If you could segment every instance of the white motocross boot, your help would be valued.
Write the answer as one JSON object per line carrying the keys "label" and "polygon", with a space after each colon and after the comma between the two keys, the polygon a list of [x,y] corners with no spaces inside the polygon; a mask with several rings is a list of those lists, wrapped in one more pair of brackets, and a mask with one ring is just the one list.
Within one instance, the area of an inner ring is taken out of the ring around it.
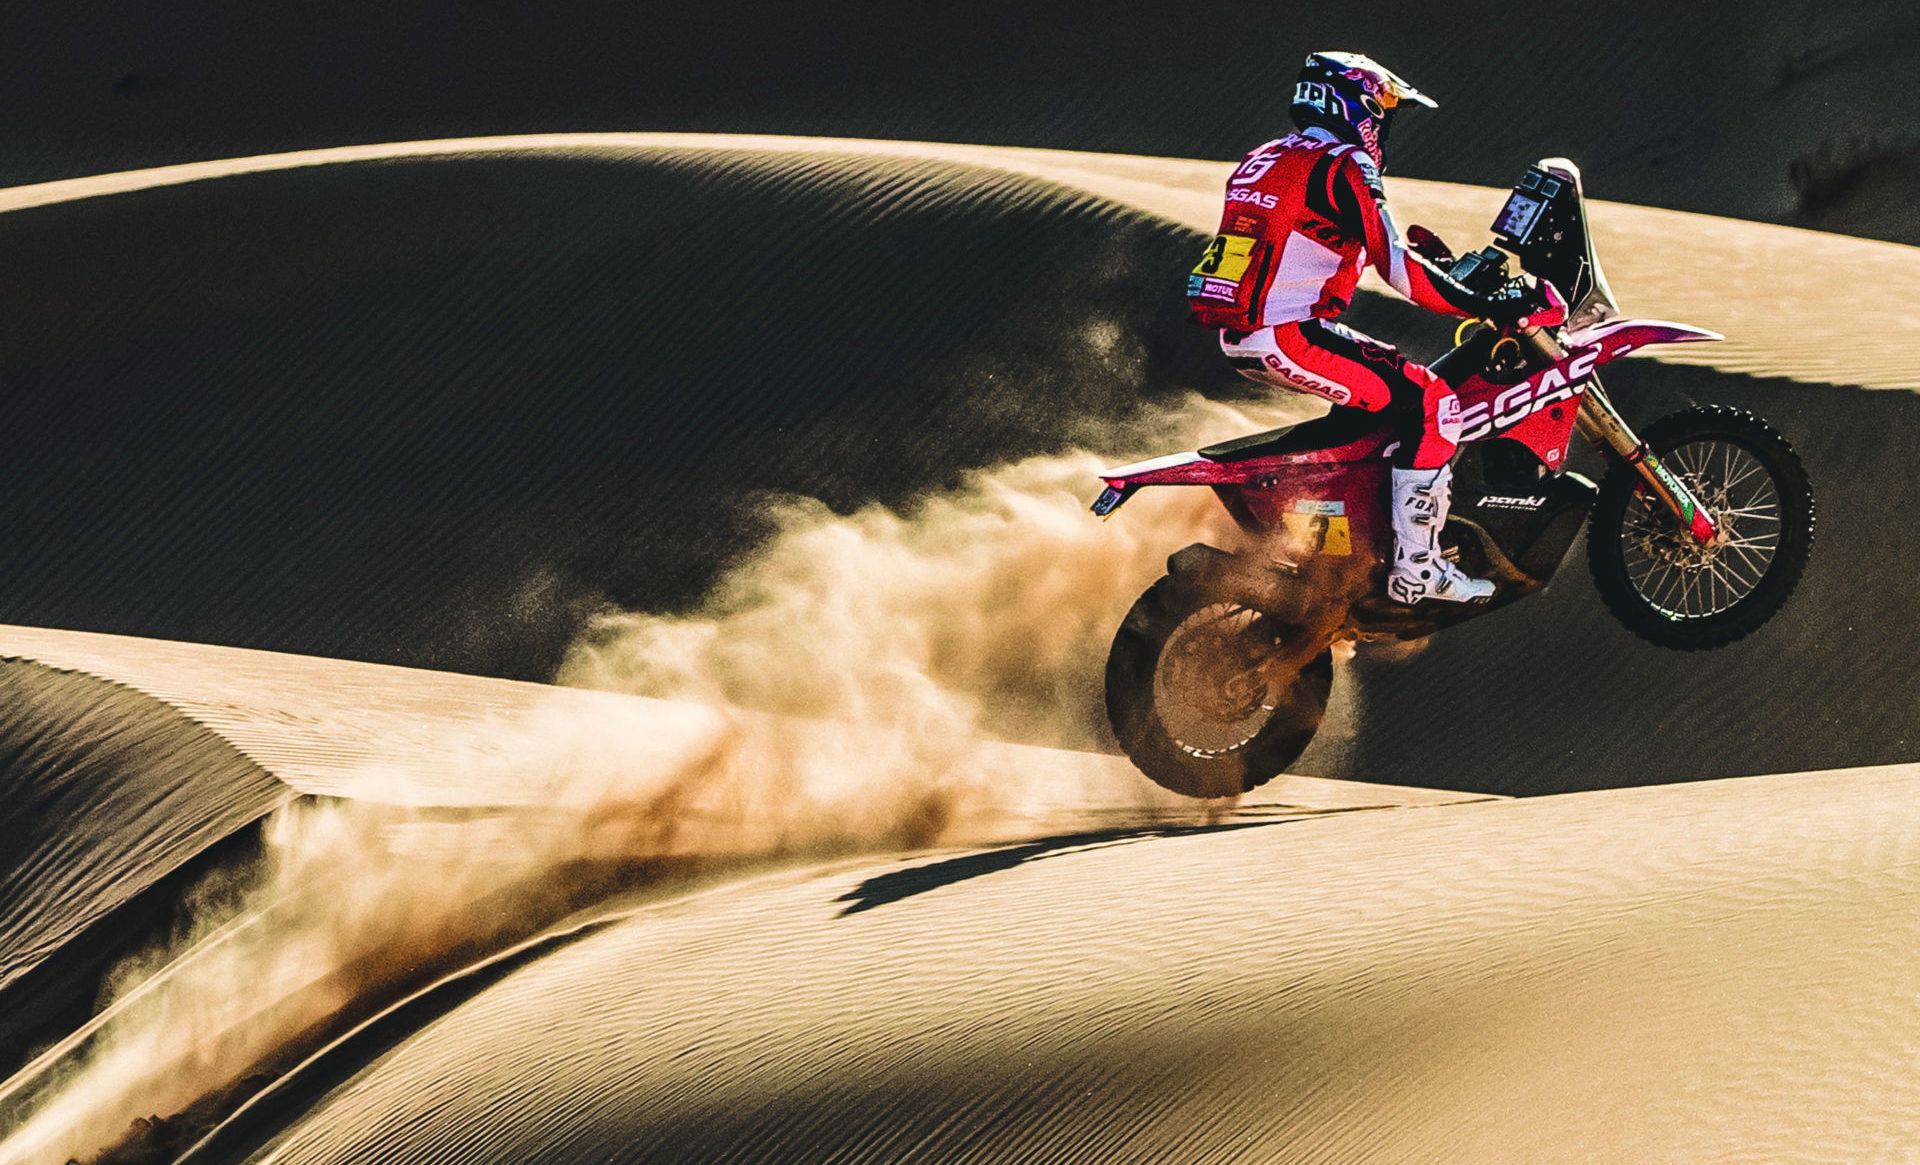
{"label": "white motocross boot", "polygon": [[1449,514],[1452,473],[1449,466],[1426,470],[1393,468],[1391,486],[1391,518],[1395,541],[1394,559],[1387,580],[1387,596],[1395,602],[1408,605],[1427,599],[1461,602],[1485,601],[1495,593],[1495,583],[1470,577],[1442,556],[1438,538]]}

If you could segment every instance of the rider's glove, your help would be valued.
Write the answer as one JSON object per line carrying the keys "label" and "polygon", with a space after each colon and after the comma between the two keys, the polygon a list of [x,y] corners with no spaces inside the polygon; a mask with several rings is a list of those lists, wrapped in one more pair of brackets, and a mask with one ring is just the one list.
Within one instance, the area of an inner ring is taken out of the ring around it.
{"label": "rider's glove", "polygon": [[1564,299],[1550,281],[1534,280],[1531,286],[1525,281],[1516,280],[1494,295],[1487,297],[1482,306],[1482,317],[1499,327],[1521,329],[1555,327],[1565,323],[1568,317],[1568,308]]}
{"label": "rider's glove", "polygon": [[1457,259],[1449,246],[1428,228],[1418,224],[1412,224],[1407,228],[1406,237],[1408,246],[1417,254],[1444,271],[1451,266]]}

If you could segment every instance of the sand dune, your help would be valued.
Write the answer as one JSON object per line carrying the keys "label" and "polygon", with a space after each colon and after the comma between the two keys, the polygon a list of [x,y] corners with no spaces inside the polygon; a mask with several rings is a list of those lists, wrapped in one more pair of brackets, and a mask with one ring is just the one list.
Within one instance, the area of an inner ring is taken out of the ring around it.
{"label": "sand dune", "polygon": [[54,667],[101,676],[153,697],[209,730],[298,793],[427,806],[536,804],[548,792],[489,777],[489,768],[518,726],[548,715],[572,717],[621,736],[606,749],[641,767],[670,767],[716,728],[697,708],[660,706],[656,701],[502,680],[215,646],[6,626],[0,629],[0,651]]}
{"label": "sand dune", "polygon": [[[1185,232],[1100,200],[1021,177],[939,162],[898,163],[832,156],[653,151],[645,154],[479,157],[309,169],[34,208],[0,218],[21,279],[0,286],[0,307],[17,323],[5,359],[11,420],[22,438],[0,524],[17,553],[0,565],[0,619],[545,680],[600,605],[660,610],[690,604],[766,529],[766,491],[808,496],[840,509],[904,499],[969,469],[1095,440],[1135,442],[1154,406],[1235,381],[1181,326],[1177,291],[1160,273],[1191,249]],[[763,264],[719,263],[750,216],[780,240]]]}
{"label": "sand dune", "polygon": [[[1920,269],[1913,246],[1596,200],[1592,208],[1595,237],[1615,290],[1630,313],[1689,322],[1725,333],[1725,343],[1652,349],[1651,358],[1756,375],[1876,388],[1919,389]],[[932,160],[1012,172],[1074,187],[1209,234],[1218,222],[1220,194],[1231,163],[959,144],[717,134],[617,133],[531,135],[343,147],[186,164],[0,190],[0,212],[244,174],[347,163],[498,153],[597,153],[657,150],[720,150],[763,154],[820,153],[851,157]],[[1484,245],[1505,189],[1395,177],[1388,190],[1402,220],[1425,223],[1462,249]],[[1385,293],[1371,273],[1365,285]]]}
{"label": "sand dune", "polygon": [[[0,236],[22,278],[0,286],[0,310],[17,325],[4,369],[20,452],[0,504],[0,620],[281,650],[529,679],[549,679],[599,611],[685,612],[719,584],[755,587],[751,553],[782,531],[876,504],[976,514],[948,529],[870,512],[819,532],[863,552],[875,528],[917,554],[914,579],[967,540],[1044,520],[1057,555],[1083,578],[1070,606],[1125,601],[1191,533],[1143,526],[1140,508],[1101,528],[1078,514],[1098,461],[1168,451],[1197,438],[1192,391],[1224,399],[1247,390],[1183,316],[1178,289],[1195,237],[1184,225],[1004,167],[1020,163],[1065,179],[1202,191],[1174,162],[986,152],[970,162],[890,155],[945,147],[782,141],[773,149],[668,147],[644,134],[622,146],[526,149],[301,166],[31,206],[0,216]],[[1636,644],[1599,611],[1576,557],[1549,595],[1442,639],[1407,666],[1361,670],[1360,703],[1396,711],[1349,755],[1318,759],[1316,772],[1513,793],[1914,759],[1905,709],[1920,692],[1884,636],[1917,617],[1906,589],[1857,585],[1920,571],[1920,546],[1881,519],[1919,451],[1920,405],[1910,393],[1877,393],[1635,360],[1608,379],[1635,419],[1706,399],[1757,407],[1804,450],[1822,498],[1819,541],[1801,596],[1763,635],[1730,651],[1681,660]],[[1076,738],[1021,738],[1076,747],[1098,742],[1097,643],[1074,675],[1048,669],[1041,689],[1073,693]],[[1428,353],[1446,342],[1447,324],[1374,296],[1359,307],[1362,325]],[[783,240],[766,269],[701,266],[751,214]],[[1834,249],[1828,270],[1851,271],[1853,241],[1734,222],[1690,230]],[[1610,702],[1602,749],[1567,749],[1560,726],[1590,718],[1596,690]],[[1751,280],[1716,308],[1764,320],[1774,286]],[[1804,345],[1811,333],[1768,321],[1739,335],[1761,345]],[[1608,254],[1657,274],[1680,252],[1648,244]],[[1915,334],[1890,317],[1867,362]],[[739,303],[759,302],[750,345],[736,342]],[[816,498],[825,510],[769,505],[767,491]],[[1628,303],[1712,323],[1691,304]],[[967,473],[1011,462],[1017,477],[967,480]],[[1460,686],[1471,705],[1415,697]],[[1037,542],[1003,566],[1036,569]],[[1458,193],[1462,220],[1491,193]],[[1639,760],[1623,772],[1611,750],[1632,746]],[[909,609],[907,593],[867,595]]]}
{"label": "sand dune", "polygon": [[1920,1138],[1911,1049],[1920,1032],[1912,959],[1916,769],[1899,767],[1413,810],[1170,835],[1150,832],[1029,847],[1017,859],[933,858],[754,883],[647,910],[558,949],[420,1017],[417,1035],[343,1045],[186,1159],[195,1163],[492,1160],[1340,1161],[1895,1160]]}
{"label": "sand dune", "polygon": [[[1628,641],[1578,579],[1405,660],[1343,670],[1335,725],[1313,771],[1474,790],[1464,794],[1287,778],[1231,815],[1174,804],[1112,756],[996,740],[1087,743],[1103,628],[1204,518],[1143,504],[1104,528],[1081,512],[1095,454],[1191,441],[1238,386],[1180,317],[1177,279],[1212,211],[1220,164],[902,143],[609,135],[426,143],[235,161],[10,191],[12,421],[22,453],[0,507],[7,617],[526,676],[554,669],[653,696],[692,669],[700,704],[236,648],[0,626],[28,848],[6,872],[0,1004],[58,1018],[6,1029],[9,1068],[62,1031],[73,1037],[0,1087],[14,1129],[0,1159],[90,1153],[158,1114],[172,1154],[270,1078],[282,1078],[189,1159],[1350,1159],[1860,1159],[1915,1140],[1900,1053],[1919,1033],[1900,955],[1913,771],[1887,768],[1484,804],[1485,796],[1912,759],[1910,671],[1885,644],[1915,617],[1906,589],[1859,582],[1914,573],[1920,545],[1883,519],[1914,457],[1918,399],[1818,382],[1911,388],[1913,322],[1889,294],[1876,350],[1833,363],[1826,331],[1846,314],[1805,271],[1870,272],[1903,289],[1910,249],[1605,205],[1595,215],[1628,308],[1739,331],[1710,367],[1639,362],[1613,383],[1637,417],[1698,397],[1756,405],[1802,445],[1823,498],[1821,539],[1803,591],[1775,626],[1728,652],[1679,660]],[[1403,216],[1473,239],[1498,192],[1396,181]],[[179,929],[137,992],[83,1026],[121,953]],[[764,273],[710,262],[749,219],[781,238]],[[1414,338],[1433,325],[1371,300],[1366,326]],[[633,645],[689,647],[674,669],[618,667]],[[235,900],[197,911],[191,884],[223,868]],[[815,622],[847,637],[795,644],[786,632]],[[689,895],[690,878],[740,876],[756,880]]]}
{"label": "sand dune", "polygon": [[[1207,814],[1154,788],[1118,758],[985,743],[941,773],[869,726],[803,722],[612,694],[263,652],[24,628],[0,628],[0,650],[11,654],[13,738],[68,742],[42,763],[7,768],[22,821],[41,836],[7,877],[4,1067],[0,1080],[0,1122],[29,1120],[0,1152],[29,1160],[74,1120],[106,1121],[99,1141],[56,1139],[58,1155],[111,1141],[135,1115],[173,1115],[204,1094],[221,1116],[220,1096],[249,1073],[284,1071],[321,1038],[469,959],[479,958],[615,891],[664,890],[709,871],[891,847],[906,837],[978,844],[1014,838],[1187,825]],[[1241,810],[1271,820],[1386,806],[1449,803],[1460,794],[1297,778],[1282,779]],[[168,962],[151,954],[136,980],[114,966],[177,929],[185,937]],[[281,812],[259,834],[258,819],[297,792],[346,800]],[[937,824],[913,826],[931,796],[944,798]],[[167,751],[117,739],[142,733],[172,742]],[[121,761],[106,771],[86,758],[88,745]],[[53,798],[27,784],[36,775],[59,782]],[[202,881],[218,871],[223,905]],[[28,1052],[66,1037],[28,1064]]]}
{"label": "sand dune", "polygon": [[[323,10],[233,12],[215,0],[187,0],[164,18],[104,9],[19,9],[1,26],[11,41],[37,48],[5,82],[15,117],[4,129],[0,184],[320,146],[521,132],[668,129],[972,142],[1213,159],[1233,158],[1281,126],[1298,57],[1317,46],[1365,49],[1439,98],[1441,109],[1408,118],[1395,134],[1395,162],[1408,175],[1486,184],[1528,157],[1562,153],[1605,166],[1604,196],[1627,202],[1859,232],[1914,242],[1915,115],[1906,102],[1914,14],[1897,4],[1813,7],[1786,0],[1756,0],[1732,20],[1714,7],[1635,1],[1603,7],[1494,4],[1468,13],[1415,0],[1379,0],[1365,8],[1299,3],[1188,9],[1075,1],[1039,9],[997,1],[929,11],[913,23],[883,19],[861,6],[827,9],[775,4],[671,9],[589,0],[564,21],[458,12],[411,18],[373,0],[338,0]],[[244,34],[245,52],[214,33]]]}
{"label": "sand dune", "polygon": [[11,659],[0,664],[0,741],[4,741],[5,765],[0,767],[0,950],[0,1077],[17,1068],[29,1049],[65,1034],[96,1007],[101,981],[117,960],[167,935],[188,887],[208,872],[211,862],[231,858],[232,840],[290,797],[287,789],[221,738],[163,704],[99,677]]}

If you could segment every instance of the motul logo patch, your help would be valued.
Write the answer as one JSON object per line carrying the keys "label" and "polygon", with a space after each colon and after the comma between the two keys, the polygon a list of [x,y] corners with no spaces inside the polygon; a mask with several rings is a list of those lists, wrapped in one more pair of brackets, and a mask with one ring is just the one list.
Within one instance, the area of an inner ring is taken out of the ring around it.
{"label": "motul logo patch", "polygon": [[1556,403],[1574,399],[1584,393],[1586,380],[1599,360],[1602,350],[1596,346],[1582,351],[1568,359],[1502,391],[1490,400],[1478,401],[1462,410],[1459,441],[1470,441],[1512,428],[1536,413]]}

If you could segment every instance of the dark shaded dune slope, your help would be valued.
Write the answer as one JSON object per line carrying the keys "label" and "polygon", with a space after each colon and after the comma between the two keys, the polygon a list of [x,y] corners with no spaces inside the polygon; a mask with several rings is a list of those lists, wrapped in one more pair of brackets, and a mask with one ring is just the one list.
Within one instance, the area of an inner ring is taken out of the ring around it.
{"label": "dark shaded dune slope", "polygon": [[7,1075],[35,1045],[71,1030],[96,1006],[102,976],[121,955],[129,954],[174,925],[180,892],[216,861],[242,856],[252,824],[291,796],[288,789],[221,738],[159,701],[106,680],[8,659],[0,665],[0,863],[0,1078]]}
{"label": "dark shaded dune slope", "polygon": [[[266,173],[0,215],[0,237],[28,278],[0,289],[0,305],[17,324],[4,350],[12,488],[0,500],[0,619],[541,679],[601,602],[669,610],[696,598],[763,533],[761,490],[807,493],[842,509],[942,485],[963,469],[1086,440],[1110,449],[1134,409],[1186,387],[1241,392],[1203,333],[1184,325],[1177,290],[1194,242],[1187,231],[1039,181],[947,163],[680,150],[440,159]],[[1822,500],[1818,544],[1803,588],[1773,626],[1724,651],[1682,656],[1644,646],[1612,624],[1575,556],[1549,595],[1441,637],[1415,661],[1362,667],[1357,742],[1327,775],[1513,794],[1915,759],[1919,682],[1885,640],[1916,621],[1908,589],[1920,546],[1887,512],[1914,464],[1920,405],[1911,395],[1796,384],[1634,360],[1608,377],[1631,417],[1644,421],[1696,398],[1756,407],[1803,448]],[[1356,322],[1430,357],[1450,328],[1406,306],[1363,296]]]}
{"label": "dark shaded dune slope", "polygon": [[15,276],[0,287],[9,487],[0,501],[0,619],[544,679],[586,612],[604,599],[649,608],[691,600],[755,535],[755,491],[797,491],[839,507],[899,498],[969,467],[1064,445],[1171,388],[1232,380],[1183,322],[1174,270],[1191,263],[1188,233],[1078,193],[1002,173],[946,164],[701,152],[466,158],[266,174],[54,206],[0,216],[0,238]]}

